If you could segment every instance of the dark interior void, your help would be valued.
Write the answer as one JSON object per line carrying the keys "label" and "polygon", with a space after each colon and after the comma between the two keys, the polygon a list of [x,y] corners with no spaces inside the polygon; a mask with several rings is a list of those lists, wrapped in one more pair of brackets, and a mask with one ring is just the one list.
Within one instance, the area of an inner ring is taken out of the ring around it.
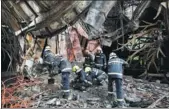
{"label": "dark interior void", "polygon": [[[165,72],[169,72],[169,49],[166,48],[169,47],[169,40],[165,40],[163,44],[162,45],[162,49],[164,53],[167,56],[165,57],[160,56],[158,60],[156,60],[157,65],[160,71],[160,72],[165,73]],[[129,68],[125,68],[124,73],[126,75],[132,75],[133,77],[137,77],[145,71],[146,67],[147,66],[143,66],[139,64],[139,61],[132,61]],[[157,12],[154,8],[150,7],[149,8],[148,7],[140,18],[140,21],[144,20],[145,21],[153,23],[157,21],[158,20],[153,20],[153,19]],[[111,47],[103,46],[103,51],[105,54],[107,58],[108,61],[109,54],[114,50],[118,48],[118,46],[117,41],[116,41],[112,43]],[[127,49],[123,49],[121,50],[115,51],[119,57],[126,60],[132,53],[133,52],[129,52]],[[155,73],[156,73],[156,70],[154,66],[150,66],[150,68],[148,72]],[[162,17],[161,13],[157,19],[159,20],[163,20],[163,15]],[[127,34],[124,38],[125,41],[123,42],[126,43],[128,38],[128,37]],[[121,37],[118,41],[118,43],[122,43],[122,39]],[[142,57],[142,55],[140,54],[138,54],[141,59]],[[141,22],[140,25],[145,25],[145,24]],[[142,29],[140,27],[137,32],[138,32]],[[168,35],[165,36],[169,37]],[[120,26],[119,24],[118,26]]]}
{"label": "dark interior void", "polygon": [[3,72],[7,71],[10,60],[9,56],[7,55],[8,54],[2,51],[1,56],[1,72]]}
{"label": "dark interior void", "polygon": [[[160,71],[160,72],[164,73],[169,72],[169,49],[167,49],[169,46],[169,40],[165,40],[163,44],[162,49],[164,53],[167,56],[165,57],[160,56],[158,60],[156,60],[157,65]],[[139,61],[132,61],[129,68],[126,68],[124,74],[128,75],[132,75],[133,77],[137,77],[145,71],[146,66],[143,66],[139,65]],[[109,54],[114,50],[117,48],[117,44],[118,43],[114,42],[111,47],[103,46],[103,51],[105,54],[107,58],[108,61]],[[119,50],[114,52],[121,58],[126,60],[131,53],[132,52],[130,52],[126,49],[122,49],[124,50]],[[156,73],[156,71],[154,67],[155,66],[150,66],[150,68],[148,72],[155,73]],[[141,58],[141,55],[140,56]]]}

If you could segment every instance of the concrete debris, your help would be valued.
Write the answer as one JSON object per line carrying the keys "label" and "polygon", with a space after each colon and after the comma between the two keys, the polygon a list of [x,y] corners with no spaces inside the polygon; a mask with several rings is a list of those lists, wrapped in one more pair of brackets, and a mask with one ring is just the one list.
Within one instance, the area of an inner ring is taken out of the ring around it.
{"label": "concrete debris", "polygon": [[58,106],[62,103],[59,101],[60,100],[56,101],[56,105]]}
{"label": "concrete debris", "polygon": [[[55,76],[53,77],[56,81],[55,80],[55,84],[42,84],[48,75],[44,74],[45,75],[38,76],[37,80],[42,81],[41,84],[30,86],[26,86],[22,88],[25,90],[18,89],[15,93],[19,95],[19,97],[28,100],[32,97],[31,99],[31,103],[28,107],[38,108],[42,107],[49,108],[111,108],[111,106],[112,102],[109,102],[107,95],[107,85],[99,86],[93,86],[89,88],[84,92],[79,91],[72,89],[71,90],[71,94],[72,98],[70,100],[64,99],[62,97],[62,92],[60,88],[59,87],[60,81],[60,75]],[[143,108],[148,107],[159,107],[168,108],[169,106],[169,96],[168,98],[169,90],[169,85],[167,84],[159,84],[155,82],[150,82],[143,80],[139,79],[135,79],[129,76],[125,76],[124,79],[123,87],[124,91],[124,95],[127,107],[139,107]],[[71,76],[71,79],[73,79],[73,76]],[[164,97],[163,98],[164,95],[168,95]],[[115,94],[116,90],[114,90]]]}
{"label": "concrete debris", "polygon": [[46,102],[46,104],[51,105],[55,105],[56,104],[56,100],[58,99],[54,98]]}
{"label": "concrete debris", "polygon": [[[62,91],[58,89],[53,91],[54,92],[48,92],[48,94],[43,94],[41,101],[41,102],[38,107],[60,108],[111,108],[111,103],[108,102],[107,97],[107,87],[105,84],[104,86],[100,86],[98,87],[94,86],[90,88],[85,92],[80,92],[76,90],[71,89],[72,91],[71,90],[72,99],[70,100],[62,99],[61,92]],[[151,106],[155,101],[161,98],[161,96],[167,95],[169,91],[168,86],[167,84],[158,84],[155,82],[151,82],[153,83],[143,80],[139,79],[135,79],[131,77],[127,76],[125,76],[123,85],[124,84],[125,100],[128,105],[125,106],[130,107],[140,107],[142,108]],[[163,100],[160,100],[156,106],[157,107],[163,107],[167,108],[169,105],[169,103],[167,102],[163,102]],[[165,99],[169,101],[169,97],[165,97],[162,99]],[[37,99],[33,102],[38,102],[38,97]]]}

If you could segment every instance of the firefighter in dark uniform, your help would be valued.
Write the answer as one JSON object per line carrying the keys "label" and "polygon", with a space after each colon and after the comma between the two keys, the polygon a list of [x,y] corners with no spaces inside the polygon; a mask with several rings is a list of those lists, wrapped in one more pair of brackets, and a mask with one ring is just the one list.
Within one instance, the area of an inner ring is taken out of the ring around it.
{"label": "firefighter in dark uniform", "polygon": [[84,57],[85,55],[85,60],[84,67],[93,67],[94,65],[94,54],[92,54],[89,50],[85,50],[85,54]]}
{"label": "firefighter in dark uniform", "polygon": [[44,51],[43,54],[43,58],[44,64],[48,66],[48,70],[50,74],[50,75],[54,72],[51,72],[55,70],[53,69],[58,69],[58,65],[60,64],[60,58],[56,56],[55,55],[51,50],[51,47],[50,46],[46,46]]}
{"label": "firefighter in dark uniform", "polygon": [[105,83],[107,78],[109,77],[107,75],[104,71],[94,68],[87,67],[86,66],[85,71],[87,74],[87,78],[90,82],[91,80],[93,84],[100,85],[104,85],[104,83]]}
{"label": "firefighter in dark uniform", "polygon": [[106,68],[107,63],[106,62],[106,57],[104,53],[102,53],[102,51],[100,47],[98,49],[97,47],[97,52],[95,56],[95,68],[97,68],[104,71]]}
{"label": "firefighter in dark uniform", "polygon": [[75,72],[75,73],[77,76],[72,83],[73,84],[73,88],[77,89],[81,91],[85,91],[87,87],[91,86],[93,84],[91,82],[87,80],[87,76],[84,70],[79,67],[80,66],[75,65],[74,67],[73,65],[72,71]]}
{"label": "firefighter in dark uniform", "polygon": [[61,81],[62,85],[63,93],[63,98],[69,99],[70,95],[70,83],[69,78],[70,74],[72,71],[72,66],[70,62],[65,58],[62,57],[61,61],[59,65],[59,73],[63,74],[62,75],[62,83]]}
{"label": "firefighter in dark uniform", "polygon": [[112,52],[112,54],[111,52],[109,56],[108,67],[108,97],[112,99],[112,101],[114,97],[113,92],[113,81],[115,81],[116,89],[117,102],[116,102],[118,107],[124,107],[124,102],[125,104],[123,96],[122,82],[123,74],[123,64],[127,64],[127,65],[129,64],[125,61],[117,57],[116,53]]}

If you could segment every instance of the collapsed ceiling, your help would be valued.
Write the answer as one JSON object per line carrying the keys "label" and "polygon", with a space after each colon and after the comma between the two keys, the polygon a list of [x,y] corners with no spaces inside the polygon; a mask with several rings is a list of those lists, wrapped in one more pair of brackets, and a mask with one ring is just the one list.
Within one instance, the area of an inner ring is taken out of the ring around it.
{"label": "collapsed ceiling", "polygon": [[[55,35],[60,33],[68,28],[68,27],[73,26],[77,23],[81,24],[80,25],[87,34],[88,40],[95,39],[99,39],[101,43],[101,46],[106,46],[111,47],[116,42],[118,43],[115,45],[122,46],[118,50],[125,48],[133,52],[137,47],[139,39],[136,39],[141,36],[145,38],[151,38],[156,30],[161,36],[161,31],[163,31],[162,38],[163,40],[168,38],[169,28],[168,29],[169,21],[169,13],[168,8],[169,2],[166,0],[160,1],[146,0],[126,1],[122,0],[120,1],[116,0],[112,1],[74,1],[70,0],[66,1],[52,0],[48,1],[42,0],[43,1],[35,0],[2,0],[2,28],[8,28],[8,27],[12,28],[13,32],[15,36],[23,36],[30,32],[36,37],[52,37]],[[163,28],[160,28],[160,24]],[[153,40],[156,41],[155,37]],[[115,49],[114,47],[110,50]],[[154,29],[158,27],[159,29]],[[164,42],[160,40],[159,42]],[[134,41],[136,42],[134,46]]]}
{"label": "collapsed ceiling", "polygon": [[[2,3],[2,21],[5,21],[6,17],[3,14],[8,14],[9,19],[9,23],[15,31],[15,35],[19,35],[24,32],[34,32],[35,36],[39,36],[42,34],[46,34],[43,36],[49,36],[55,34],[57,34],[65,29],[67,26],[72,25],[80,19],[84,24],[83,27],[88,34],[90,39],[95,39],[101,36],[110,39],[107,41],[111,42],[114,41],[128,33],[137,30],[144,15],[147,8],[152,7],[157,10],[161,6],[163,12],[167,7],[164,1],[161,5],[159,1],[150,1],[152,0],[144,1],[138,0],[134,2],[128,1],[118,2],[117,0],[111,1],[59,1],[55,0],[47,1],[29,0],[31,1],[23,0],[17,0],[9,1],[3,0]],[[112,31],[108,31],[107,25],[104,25],[105,22],[114,19],[120,19],[120,23],[125,27],[119,27]],[[160,10],[154,18],[158,19],[157,18],[159,15],[161,10]],[[108,33],[104,33],[106,30]],[[165,15],[164,11],[162,14]]]}

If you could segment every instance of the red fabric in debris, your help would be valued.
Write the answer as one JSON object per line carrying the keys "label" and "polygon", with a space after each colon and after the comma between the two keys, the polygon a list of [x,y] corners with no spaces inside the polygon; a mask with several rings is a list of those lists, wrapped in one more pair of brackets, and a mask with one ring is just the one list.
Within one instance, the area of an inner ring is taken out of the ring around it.
{"label": "red fabric in debris", "polygon": [[69,35],[72,45],[73,50],[75,57],[76,61],[83,61],[84,60],[83,57],[82,50],[80,44],[78,35],[79,35],[76,29],[71,27],[70,29],[69,27]]}

